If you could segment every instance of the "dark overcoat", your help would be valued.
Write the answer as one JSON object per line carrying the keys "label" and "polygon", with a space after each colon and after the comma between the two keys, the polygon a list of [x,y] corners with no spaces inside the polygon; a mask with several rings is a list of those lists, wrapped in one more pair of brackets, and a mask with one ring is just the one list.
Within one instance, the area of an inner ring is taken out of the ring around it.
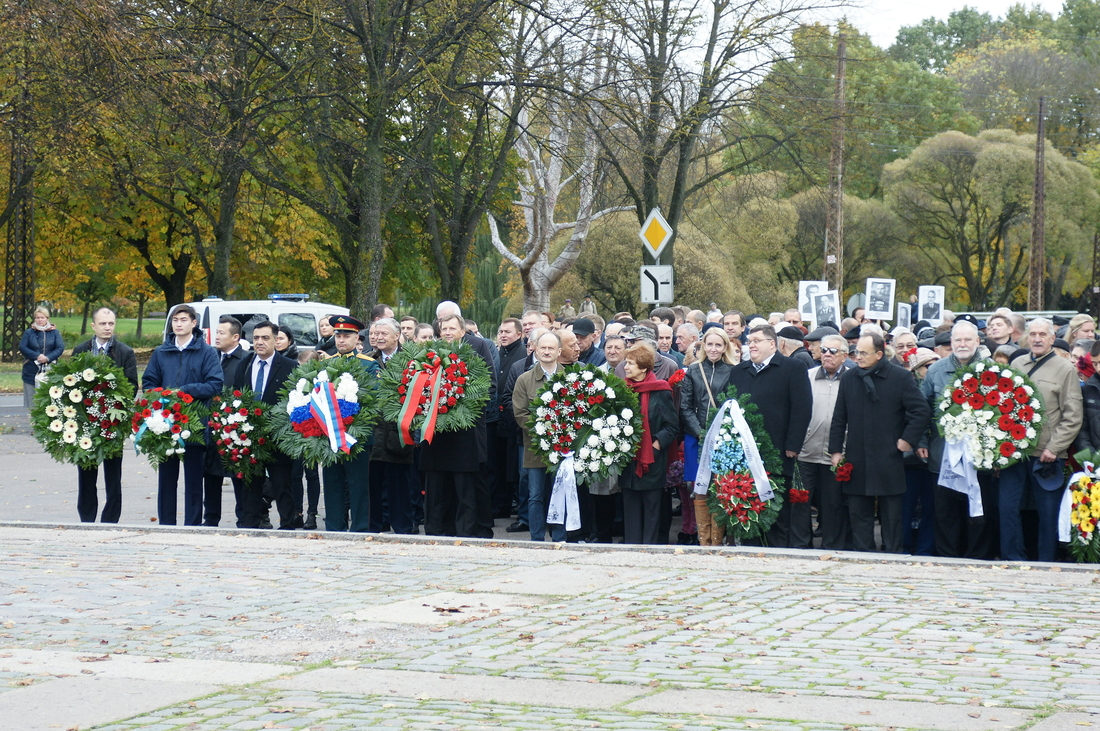
{"label": "dark overcoat", "polygon": [[656,391],[649,394],[648,416],[651,438],[660,443],[661,448],[654,451],[654,461],[642,476],[636,475],[637,461],[632,461],[626,465],[619,479],[619,483],[622,489],[631,490],[656,490],[664,487],[669,463],[669,453],[671,445],[679,433],[679,419],[673,400],[671,391]]}
{"label": "dark overcoat", "polygon": [[785,457],[786,450],[797,454],[801,450],[812,415],[813,394],[805,365],[776,352],[766,367],[757,373],[752,362],[747,360],[734,367],[730,377],[730,384],[736,387],[739,394],[747,394],[761,414],[765,429],[783,460],[783,475],[790,477],[793,473],[795,459]]}
{"label": "dark overcoat", "polygon": [[850,481],[841,483],[844,494],[870,496],[902,495],[906,490],[903,453],[897,449],[897,440],[903,439],[915,448],[930,423],[931,410],[927,400],[922,396],[915,380],[909,371],[887,362],[884,367],[870,377],[874,379],[878,400],[872,401],[857,368],[848,369],[842,376],[829,436],[829,453],[844,452],[846,460],[854,466]]}
{"label": "dark overcoat", "polygon": [[481,417],[475,426],[465,430],[440,433],[436,432],[431,443],[422,442],[420,446],[420,460],[419,469],[423,471],[462,472],[480,472],[479,465],[487,461],[487,430],[486,419],[489,412],[496,410],[496,371],[491,351],[487,342],[482,338],[467,334],[462,337],[486,364],[489,370],[490,380],[489,400]]}

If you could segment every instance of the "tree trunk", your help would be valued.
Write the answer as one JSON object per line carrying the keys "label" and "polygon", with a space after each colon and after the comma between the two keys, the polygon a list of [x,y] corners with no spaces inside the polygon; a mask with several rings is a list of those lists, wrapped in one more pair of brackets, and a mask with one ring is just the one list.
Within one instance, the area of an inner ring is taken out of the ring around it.
{"label": "tree trunk", "polygon": [[210,296],[228,298],[230,286],[229,270],[234,236],[235,216],[239,201],[239,189],[244,170],[244,166],[238,155],[232,152],[232,159],[223,171],[223,182],[219,189],[219,206],[218,219],[214,228],[215,247],[213,265],[207,288]]}
{"label": "tree trunk", "polygon": [[91,302],[85,301],[84,303],[81,330],[80,332],[81,336],[85,335],[87,330],[87,325]]}
{"label": "tree trunk", "polygon": [[136,333],[135,337],[139,340],[142,336],[143,332],[143,326],[144,310],[147,298],[143,295],[138,295],[138,307],[137,318]]}

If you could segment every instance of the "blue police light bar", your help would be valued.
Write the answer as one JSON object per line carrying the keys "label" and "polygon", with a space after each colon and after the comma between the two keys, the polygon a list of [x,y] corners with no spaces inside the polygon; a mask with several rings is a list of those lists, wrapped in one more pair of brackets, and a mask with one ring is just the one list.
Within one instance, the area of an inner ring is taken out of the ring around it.
{"label": "blue police light bar", "polygon": [[272,301],[284,301],[303,302],[308,300],[310,295],[306,293],[290,294],[279,294],[273,293],[268,295],[268,299]]}

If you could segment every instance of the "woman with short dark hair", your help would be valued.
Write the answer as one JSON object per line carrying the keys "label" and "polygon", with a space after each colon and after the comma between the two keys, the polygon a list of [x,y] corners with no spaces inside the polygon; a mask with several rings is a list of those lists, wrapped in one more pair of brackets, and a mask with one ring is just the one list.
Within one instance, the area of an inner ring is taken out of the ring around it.
{"label": "woman with short dark hair", "polygon": [[659,544],[660,508],[661,492],[665,484],[669,460],[668,449],[679,432],[679,422],[672,396],[671,386],[665,380],[657,379],[653,371],[657,353],[648,343],[639,343],[628,349],[623,357],[628,386],[639,396],[642,421],[641,442],[633,460],[620,476],[624,508],[624,543],[645,544]]}

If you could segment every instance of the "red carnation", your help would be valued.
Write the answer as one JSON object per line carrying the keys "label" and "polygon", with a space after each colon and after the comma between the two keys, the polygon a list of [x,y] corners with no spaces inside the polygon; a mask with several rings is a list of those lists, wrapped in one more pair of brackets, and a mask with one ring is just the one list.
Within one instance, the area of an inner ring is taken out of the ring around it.
{"label": "red carnation", "polygon": [[1010,458],[1014,454],[1015,450],[1015,446],[1010,442],[1006,441],[1001,443],[1000,448],[1000,452],[1002,456],[1006,458]]}
{"label": "red carnation", "polygon": [[845,462],[839,466],[836,471],[836,481],[841,482],[850,481],[854,468],[853,464],[849,462]]}
{"label": "red carnation", "polygon": [[790,503],[805,503],[809,502],[810,495],[809,490],[795,488],[789,489],[789,499]]}
{"label": "red carnation", "polygon": [[248,415],[248,411],[246,408],[242,408],[238,410],[239,415],[247,417]]}
{"label": "red carnation", "polygon": [[91,406],[93,402],[91,398],[85,398],[83,401],[83,405],[86,406]]}
{"label": "red carnation", "polygon": [[181,423],[186,425],[189,421],[189,416],[185,414],[184,414],[179,417],[180,424]]}
{"label": "red carnation", "polygon": [[177,434],[178,434],[182,431],[181,427],[177,424],[178,425],[173,425],[171,428],[172,433]]}
{"label": "red carnation", "polygon": [[240,397],[242,394],[243,393],[239,390],[234,390],[233,393],[234,397]]}
{"label": "red carnation", "polygon": [[256,440],[259,445],[263,445],[266,443],[266,439],[264,437],[260,437]]}
{"label": "red carnation", "polygon": [[253,409],[253,415],[256,416],[261,416],[263,412],[262,413],[262,409],[258,408]]}
{"label": "red carnation", "polygon": [[183,402],[187,404],[191,404],[194,400],[192,396],[186,393],[181,393],[180,398]]}
{"label": "red carnation", "polygon": [[448,412],[448,407],[446,406],[440,406],[439,409],[439,414],[443,414]]}

